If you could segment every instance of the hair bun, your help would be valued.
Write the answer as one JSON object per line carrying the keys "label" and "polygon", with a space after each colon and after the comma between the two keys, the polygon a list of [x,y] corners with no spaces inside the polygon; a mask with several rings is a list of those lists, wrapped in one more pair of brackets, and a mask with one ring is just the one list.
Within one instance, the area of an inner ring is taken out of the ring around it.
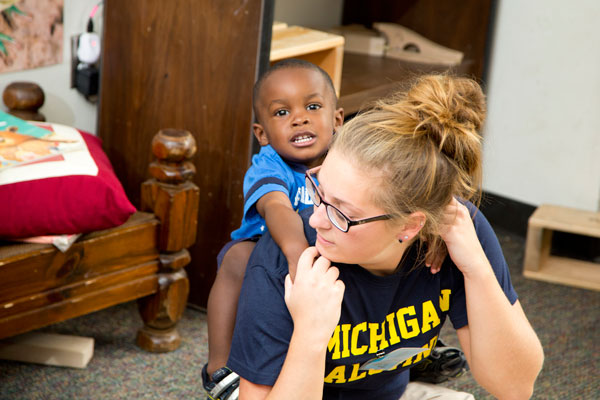
{"label": "hair bun", "polygon": [[431,141],[441,152],[464,168],[466,159],[472,156],[474,150],[480,147],[481,137],[479,133],[484,123],[486,111],[485,98],[480,86],[475,81],[465,78],[452,77],[447,75],[428,75],[420,78],[406,94],[406,101],[411,109],[415,124],[414,135],[421,135]]}

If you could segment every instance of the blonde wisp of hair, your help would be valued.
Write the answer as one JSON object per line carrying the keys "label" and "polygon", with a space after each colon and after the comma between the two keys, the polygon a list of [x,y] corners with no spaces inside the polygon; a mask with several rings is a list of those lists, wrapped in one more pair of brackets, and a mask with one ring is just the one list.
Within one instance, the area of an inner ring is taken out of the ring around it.
{"label": "blonde wisp of hair", "polygon": [[440,224],[444,209],[453,197],[479,202],[481,178],[481,138],[480,131],[484,123],[486,111],[485,97],[478,83],[470,79],[445,75],[426,75],[418,78],[409,89],[377,102],[373,108],[360,114],[345,124],[334,140],[330,151],[339,151],[365,170],[376,172],[381,177],[379,186],[372,193],[374,202],[398,221],[404,221],[409,214],[419,211],[426,216],[426,223],[419,234],[422,243],[427,243],[427,255],[434,254],[442,248],[443,244],[439,235]]}

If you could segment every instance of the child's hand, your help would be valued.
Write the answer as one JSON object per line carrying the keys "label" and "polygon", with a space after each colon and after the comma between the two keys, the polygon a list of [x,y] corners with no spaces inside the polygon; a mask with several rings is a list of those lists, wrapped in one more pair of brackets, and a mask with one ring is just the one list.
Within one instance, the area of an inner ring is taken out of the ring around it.
{"label": "child's hand", "polygon": [[295,279],[293,283],[288,273],[285,282],[285,301],[294,323],[294,330],[303,335],[309,335],[311,339],[326,346],[339,320],[341,312],[341,305],[345,288],[344,283],[338,279],[339,271],[336,267],[332,267],[329,260],[319,255],[315,247],[310,247],[304,251],[299,260]]}
{"label": "child's hand", "polygon": [[288,263],[288,267],[290,278],[294,281],[299,260],[304,251],[308,248],[308,243],[302,243],[299,245],[290,246],[284,254],[286,257]]}
{"label": "child's hand", "polygon": [[425,262],[426,267],[430,268],[430,273],[434,274],[438,273],[441,269],[444,260],[448,253],[446,245],[442,245],[435,254],[427,255]]}
{"label": "child's hand", "polygon": [[288,263],[289,275],[292,281],[293,282],[295,278],[297,267],[298,258],[295,261],[289,258],[287,259]]}

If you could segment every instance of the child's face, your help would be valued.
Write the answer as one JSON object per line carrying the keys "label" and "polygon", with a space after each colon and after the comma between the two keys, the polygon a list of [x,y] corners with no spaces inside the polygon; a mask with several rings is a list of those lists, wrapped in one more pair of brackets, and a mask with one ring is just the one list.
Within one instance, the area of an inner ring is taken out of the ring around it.
{"label": "child's face", "polygon": [[334,97],[322,75],[318,71],[302,68],[286,68],[273,72],[263,84],[258,99],[258,119],[260,123],[253,125],[254,132],[261,146],[270,144],[285,161],[300,163],[311,167],[319,164],[330,145],[334,130],[343,124],[343,110],[335,108]]}

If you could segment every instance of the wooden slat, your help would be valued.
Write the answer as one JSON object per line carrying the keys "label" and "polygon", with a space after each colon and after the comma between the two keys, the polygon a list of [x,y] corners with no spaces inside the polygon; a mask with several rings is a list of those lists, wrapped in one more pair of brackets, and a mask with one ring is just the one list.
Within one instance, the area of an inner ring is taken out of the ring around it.
{"label": "wooden slat", "polygon": [[133,281],[152,276],[157,273],[160,263],[156,260],[151,262],[97,277],[54,288],[38,293],[12,298],[7,301],[0,302],[0,318],[6,318],[19,313],[25,313],[33,309],[48,307],[56,303],[85,296],[90,293],[99,292],[129,281]]}
{"label": "wooden slat", "polygon": [[123,283],[59,301],[42,308],[36,308],[28,312],[23,312],[0,319],[0,338],[8,337],[55,323],[103,309],[108,307],[152,294],[157,290],[158,282],[157,274],[140,278],[136,280],[129,280]]}
{"label": "wooden slat", "polygon": [[600,213],[577,209],[553,205],[540,205],[530,218],[529,225],[543,227],[549,229],[600,238]]}
{"label": "wooden slat", "polygon": [[0,341],[0,359],[13,360],[17,361],[78,368],[85,368],[92,357],[94,346],[94,339],[92,338],[69,335],[35,332],[31,332],[25,334],[10,338]]}
{"label": "wooden slat", "polygon": [[600,264],[562,257],[553,256],[549,256],[538,271],[534,271],[525,269],[523,273],[525,277],[536,279],[548,282],[562,284],[587,289],[600,290]]}
{"label": "wooden slat", "polygon": [[104,235],[95,235],[87,239],[75,243],[67,252],[62,253],[50,245],[41,251],[35,250],[31,253],[24,253],[3,259],[0,268],[0,302],[38,293],[80,282],[90,281],[101,275],[149,262],[158,258],[157,243],[157,220],[152,219],[141,224],[103,231]]}

